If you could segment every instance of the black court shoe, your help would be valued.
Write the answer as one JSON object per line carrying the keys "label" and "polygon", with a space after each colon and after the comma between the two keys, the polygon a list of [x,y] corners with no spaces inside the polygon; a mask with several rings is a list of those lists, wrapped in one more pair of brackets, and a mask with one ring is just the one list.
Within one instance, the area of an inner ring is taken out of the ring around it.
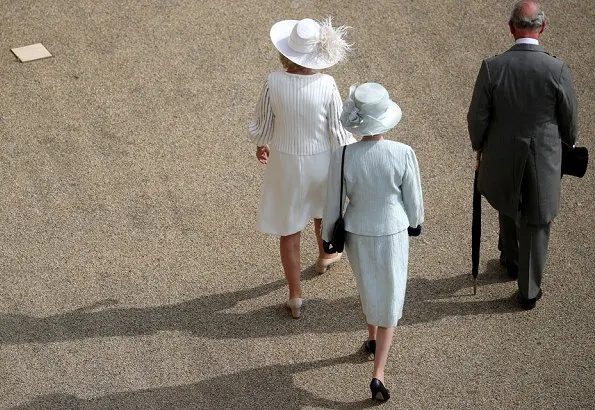
{"label": "black court shoe", "polygon": [[381,381],[375,378],[373,378],[370,384],[370,388],[373,400],[380,402],[385,402],[389,400],[390,396],[389,391],[385,387]]}
{"label": "black court shoe", "polygon": [[368,360],[373,361],[375,357],[376,344],[376,340],[367,340],[364,344],[364,351],[366,352]]}

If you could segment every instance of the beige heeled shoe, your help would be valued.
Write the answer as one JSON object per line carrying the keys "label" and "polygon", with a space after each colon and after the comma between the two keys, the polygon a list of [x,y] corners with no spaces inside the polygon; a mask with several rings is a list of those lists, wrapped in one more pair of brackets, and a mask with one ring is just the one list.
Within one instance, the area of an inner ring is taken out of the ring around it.
{"label": "beige heeled shoe", "polygon": [[292,317],[295,319],[299,318],[301,314],[301,310],[303,303],[303,299],[299,298],[295,298],[289,299],[286,303],[286,308],[288,308],[291,312]]}
{"label": "beige heeled shoe", "polygon": [[315,267],[316,271],[320,274],[322,274],[326,272],[330,266],[331,265],[337,262],[341,259],[342,253],[338,253],[335,257],[327,259],[319,258],[317,259]]}

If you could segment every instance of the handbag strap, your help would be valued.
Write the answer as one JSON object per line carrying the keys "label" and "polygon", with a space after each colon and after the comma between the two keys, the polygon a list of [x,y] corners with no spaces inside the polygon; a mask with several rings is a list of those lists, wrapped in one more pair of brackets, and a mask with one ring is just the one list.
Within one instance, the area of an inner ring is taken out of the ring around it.
{"label": "handbag strap", "polygon": [[348,145],[344,145],[343,148],[341,166],[341,180],[340,199],[340,216],[342,217],[343,208],[342,204],[343,182],[343,177],[344,163],[346,147]]}

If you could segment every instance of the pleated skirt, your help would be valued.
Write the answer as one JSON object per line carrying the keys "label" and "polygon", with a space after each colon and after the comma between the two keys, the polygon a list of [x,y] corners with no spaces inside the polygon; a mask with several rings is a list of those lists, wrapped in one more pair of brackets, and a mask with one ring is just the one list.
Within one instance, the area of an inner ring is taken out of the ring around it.
{"label": "pleated skirt", "polygon": [[257,228],[264,233],[279,235],[289,235],[303,230],[312,218],[322,218],[323,210],[326,197],[326,187],[331,151],[310,155],[292,155],[271,150],[265,172],[258,215]]}
{"label": "pleated skirt", "polygon": [[355,279],[363,310],[367,323],[382,327],[395,327],[402,315],[406,289],[408,264],[409,240],[407,230],[395,234],[384,236],[363,236],[347,232],[345,246]]}

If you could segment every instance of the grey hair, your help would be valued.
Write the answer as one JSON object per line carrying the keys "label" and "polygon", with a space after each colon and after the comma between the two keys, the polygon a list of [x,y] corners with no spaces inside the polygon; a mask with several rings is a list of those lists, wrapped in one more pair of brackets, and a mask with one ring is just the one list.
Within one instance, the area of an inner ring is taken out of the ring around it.
{"label": "grey hair", "polygon": [[[543,25],[546,21],[546,17],[545,13],[542,9],[539,1],[530,1],[524,0],[516,3],[511,13],[509,21],[514,27],[524,29],[537,29]],[[523,14],[523,5],[528,2],[533,2],[537,7],[537,13],[532,16]]]}

